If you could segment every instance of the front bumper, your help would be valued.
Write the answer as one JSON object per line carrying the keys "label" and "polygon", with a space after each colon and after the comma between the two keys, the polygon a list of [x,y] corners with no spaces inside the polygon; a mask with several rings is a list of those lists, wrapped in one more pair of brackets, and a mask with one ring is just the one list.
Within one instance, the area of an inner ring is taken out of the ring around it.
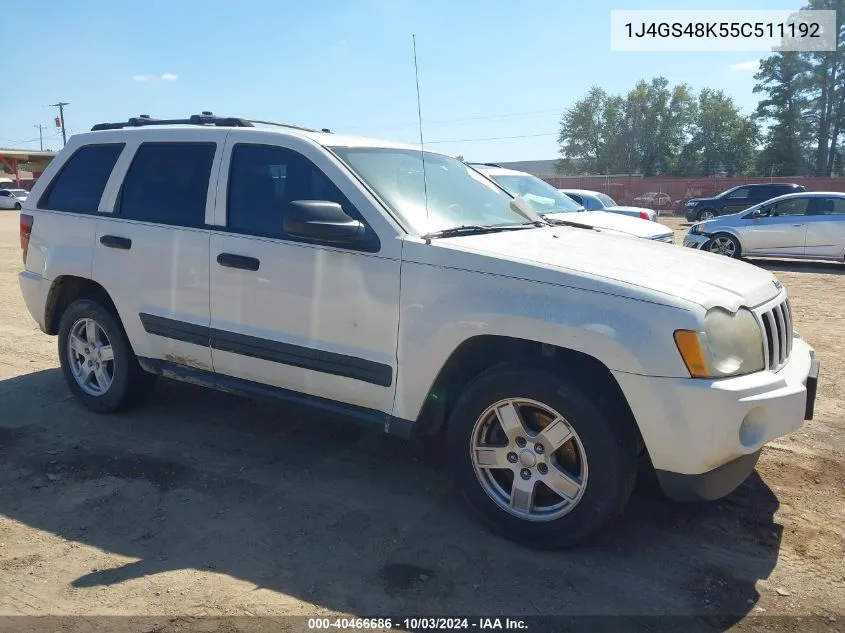
{"label": "front bumper", "polygon": [[701,250],[709,242],[710,238],[709,236],[702,234],[695,234],[687,233],[683,239],[683,246]]}
{"label": "front bumper", "polygon": [[620,372],[613,372],[626,397],[637,422],[650,457],[665,493],[675,499],[713,499],[726,495],[742,483],[755,466],[757,455],[765,444],[801,427],[805,419],[811,419],[818,371],[813,349],[799,338],[795,338],[789,361],[778,372],[764,371],[745,376],[714,380],[683,378],[656,378]]}
{"label": "front bumper", "polygon": [[695,221],[697,218],[697,211],[695,207],[685,207],[684,212],[685,219],[688,221]]}

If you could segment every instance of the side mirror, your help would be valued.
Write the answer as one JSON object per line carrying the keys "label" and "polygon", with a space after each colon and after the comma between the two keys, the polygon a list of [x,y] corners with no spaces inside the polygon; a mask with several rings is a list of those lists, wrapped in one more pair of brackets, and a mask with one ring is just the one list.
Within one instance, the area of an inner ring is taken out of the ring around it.
{"label": "side mirror", "polygon": [[340,204],[335,202],[319,200],[300,200],[290,202],[283,221],[284,232],[290,236],[333,243],[357,245],[372,241],[372,237],[367,233],[366,228],[361,222],[352,218],[344,212]]}

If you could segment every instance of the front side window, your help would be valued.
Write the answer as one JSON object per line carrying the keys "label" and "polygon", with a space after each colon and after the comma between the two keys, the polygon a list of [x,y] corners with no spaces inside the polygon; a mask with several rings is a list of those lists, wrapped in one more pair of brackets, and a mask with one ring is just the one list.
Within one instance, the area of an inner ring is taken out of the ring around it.
{"label": "front side window", "polygon": [[202,227],[205,223],[205,211],[212,164],[216,148],[216,143],[151,142],[142,144],[138,149],[127,173],[117,204],[116,213],[125,218],[156,223],[192,227]]}
{"label": "front side window", "polygon": [[68,160],[51,183],[39,203],[38,207],[52,210],[82,213],[95,213],[98,209],[105,187],[124,145],[121,143],[84,146],[76,151]]}
{"label": "front side window", "polygon": [[724,198],[732,200],[747,200],[750,195],[750,187],[740,187],[725,193]]}
{"label": "front side window", "polygon": [[459,160],[443,155],[410,149],[359,147],[337,147],[331,148],[385,204],[397,216],[414,231],[421,235],[464,225],[509,226],[533,222],[539,219],[516,205],[512,197],[487,178]]}
{"label": "front side window", "polygon": [[237,232],[273,237],[283,237],[283,222],[285,210],[291,202],[302,200],[319,200],[339,203],[348,216],[361,220],[358,212],[328,177],[309,160],[297,152],[283,148],[259,145],[239,144],[233,148],[230,168],[227,201],[227,227]]}
{"label": "front side window", "polygon": [[761,215],[769,217],[790,216],[796,216],[805,215],[808,207],[809,198],[792,198],[777,203],[763,209]]}

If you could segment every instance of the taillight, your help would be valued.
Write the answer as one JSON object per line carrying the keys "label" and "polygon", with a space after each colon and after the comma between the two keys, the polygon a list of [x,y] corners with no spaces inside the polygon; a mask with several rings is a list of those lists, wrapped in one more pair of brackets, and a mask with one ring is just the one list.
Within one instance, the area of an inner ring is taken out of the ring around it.
{"label": "taillight", "polygon": [[642,211],[640,212],[639,213],[639,217],[642,219],[646,220],[650,220],[650,218],[649,214],[643,211]]}
{"label": "taillight", "polygon": [[23,261],[26,265],[26,258],[34,220],[33,216],[25,214],[20,214],[20,244],[23,251]]}

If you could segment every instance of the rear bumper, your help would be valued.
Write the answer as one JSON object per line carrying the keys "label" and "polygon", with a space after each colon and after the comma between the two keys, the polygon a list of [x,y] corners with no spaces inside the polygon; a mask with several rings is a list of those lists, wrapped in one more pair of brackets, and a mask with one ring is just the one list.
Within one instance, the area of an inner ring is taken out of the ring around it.
{"label": "rear bumper", "polygon": [[39,274],[25,270],[18,274],[20,288],[24,301],[29,312],[33,318],[38,324],[42,332],[46,330],[44,321],[45,317],[45,311],[46,299],[50,284]]}

